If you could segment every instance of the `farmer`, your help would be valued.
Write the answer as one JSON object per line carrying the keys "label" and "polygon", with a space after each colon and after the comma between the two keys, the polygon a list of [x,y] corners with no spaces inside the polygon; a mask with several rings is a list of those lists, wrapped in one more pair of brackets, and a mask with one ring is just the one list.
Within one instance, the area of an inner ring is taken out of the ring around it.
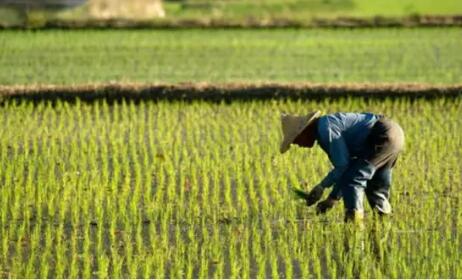
{"label": "farmer", "polygon": [[391,213],[391,207],[389,201],[392,169],[404,144],[404,133],[400,126],[395,122],[383,116],[370,113],[338,113],[321,116],[319,110],[304,116],[300,116],[284,114],[281,117],[283,136],[283,140],[280,147],[280,152],[285,153],[292,144],[307,148],[313,147],[316,141],[328,156],[334,167],[321,182],[314,187],[309,193],[295,190],[298,195],[306,200],[307,205],[311,206],[321,199],[325,189],[333,186],[328,198],[317,204],[317,213],[324,213],[333,207],[342,197],[345,208],[345,221],[361,221],[363,217],[363,198],[364,192],[372,208],[380,215],[386,215]]}

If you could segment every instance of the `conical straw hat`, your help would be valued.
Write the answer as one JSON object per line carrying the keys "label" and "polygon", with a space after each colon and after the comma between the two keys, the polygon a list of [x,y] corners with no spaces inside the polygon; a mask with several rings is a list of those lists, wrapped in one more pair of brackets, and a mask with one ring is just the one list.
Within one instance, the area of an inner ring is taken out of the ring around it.
{"label": "conical straw hat", "polygon": [[299,134],[312,122],[321,115],[321,111],[314,111],[305,116],[301,116],[286,114],[281,114],[281,122],[282,126],[283,138],[282,142],[280,146],[280,152],[285,153],[290,147],[290,146]]}

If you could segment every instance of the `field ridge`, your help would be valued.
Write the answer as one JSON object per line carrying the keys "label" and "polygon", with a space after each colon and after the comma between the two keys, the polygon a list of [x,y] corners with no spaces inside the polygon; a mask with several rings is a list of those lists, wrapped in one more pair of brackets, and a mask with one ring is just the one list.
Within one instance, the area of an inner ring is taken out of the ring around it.
{"label": "field ridge", "polygon": [[286,98],[291,99],[316,99],[348,97],[352,96],[374,98],[402,97],[415,98],[462,97],[462,84],[454,85],[435,85],[419,83],[356,83],[334,84],[310,83],[225,83],[221,84],[209,83],[150,84],[136,83],[98,83],[100,84],[66,85],[26,85],[0,86],[0,101],[23,99],[38,101],[55,100],[73,100],[78,99],[86,101],[93,101],[101,99],[112,100],[128,99],[133,100],[210,100],[214,101],[229,100],[249,100]]}
{"label": "field ridge", "polygon": [[248,18],[240,20],[222,19],[213,19],[209,18],[201,19],[194,18],[190,19],[158,20],[125,20],[121,19],[103,20],[88,19],[84,20],[66,20],[58,19],[42,21],[33,21],[18,25],[7,25],[0,23],[0,29],[104,29],[108,28],[121,29],[170,29],[193,28],[378,28],[401,27],[458,27],[462,26],[462,15],[457,14],[451,15],[444,15],[417,14],[408,16],[381,16],[365,17],[343,16],[331,18],[316,17],[304,20],[300,19],[280,18],[261,19],[257,18]]}

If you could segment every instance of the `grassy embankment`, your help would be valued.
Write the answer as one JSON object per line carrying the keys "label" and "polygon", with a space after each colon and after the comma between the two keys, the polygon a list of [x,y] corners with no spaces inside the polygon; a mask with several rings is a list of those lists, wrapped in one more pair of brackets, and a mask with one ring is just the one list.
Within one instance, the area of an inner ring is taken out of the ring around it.
{"label": "grassy embankment", "polygon": [[444,0],[440,1],[426,0],[376,0],[372,1],[368,0],[313,0],[309,1],[303,0],[291,0],[283,1],[279,0],[251,1],[239,0],[237,1],[186,1],[186,4],[178,2],[165,2],[165,8],[168,16],[179,19],[206,18],[219,18],[233,20],[244,20],[249,18],[260,19],[285,18],[303,20],[313,17],[327,18],[346,17],[372,17],[376,16],[391,17],[402,17],[416,15],[453,15],[462,13],[462,3],[457,0]]}
{"label": "grassy embankment", "polygon": [[[377,0],[373,1],[365,0],[277,0],[253,1],[245,0],[227,1],[203,0],[199,1],[189,0],[191,1],[164,2],[167,17],[160,19],[136,23],[137,26],[203,26],[208,27],[223,26],[372,26],[457,25],[462,25],[462,21],[457,15],[462,15],[462,2],[458,0],[442,0],[438,1],[428,0]],[[58,12],[44,11],[30,11],[26,14],[16,12],[12,9],[0,7],[0,26],[26,26],[32,28],[64,26],[70,27],[87,26],[131,26],[135,22],[94,22],[89,19],[88,8],[84,5],[77,8]]]}

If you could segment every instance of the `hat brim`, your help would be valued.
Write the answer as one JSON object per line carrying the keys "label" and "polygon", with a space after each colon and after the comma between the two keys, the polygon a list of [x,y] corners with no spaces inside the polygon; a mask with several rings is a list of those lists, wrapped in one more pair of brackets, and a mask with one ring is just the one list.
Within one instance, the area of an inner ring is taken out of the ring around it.
{"label": "hat brim", "polygon": [[307,116],[307,120],[305,124],[300,128],[298,132],[294,134],[289,136],[285,136],[280,146],[280,153],[282,154],[286,152],[290,149],[290,147],[293,142],[302,131],[307,127],[317,118],[321,115],[321,111],[316,111]]}

